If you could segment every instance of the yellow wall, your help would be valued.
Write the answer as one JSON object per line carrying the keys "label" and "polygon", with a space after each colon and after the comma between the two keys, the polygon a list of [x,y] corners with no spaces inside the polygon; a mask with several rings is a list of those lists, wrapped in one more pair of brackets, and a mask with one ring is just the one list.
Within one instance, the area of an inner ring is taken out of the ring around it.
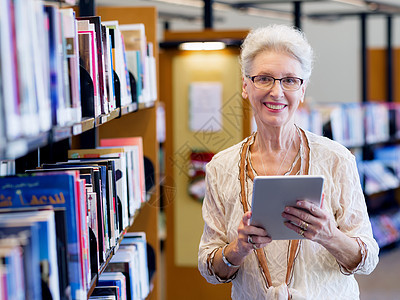
{"label": "yellow wall", "polygon": [[[242,131],[243,113],[241,93],[241,77],[237,54],[225,51],[198,52],[194,51],[183,53],[174,57],[172,63],[173,101],[173,133],[174,137],[173,152],[174,178],[176,190],[176,195],[174,205],[174,234],[175,264],[178,266],[197,267],[197,261],[198,247],[203,228],[203,222],[200,203],[192,199],[187,193],[188,181],[188,166],[190,149],[211,151],[215,153],[241,141],[243,135]],[[221,131],[213,133],[202,133],[189,131],[189,83],[200,81],[220,82],[223,86],[222,123],[223,127]]]}

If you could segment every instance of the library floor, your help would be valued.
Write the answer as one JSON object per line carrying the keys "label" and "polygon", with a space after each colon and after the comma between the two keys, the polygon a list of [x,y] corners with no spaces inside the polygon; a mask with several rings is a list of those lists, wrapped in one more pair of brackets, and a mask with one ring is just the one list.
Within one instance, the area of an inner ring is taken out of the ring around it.
{"label": "library floor", "polygon": [[400,284],[399,280],[400,276],[400,248],[399,248],[381,253],[379,262],[373,273],[367,276],[359,275],[356,277],[360,287],[361,300],[387,300],[400,299]]}

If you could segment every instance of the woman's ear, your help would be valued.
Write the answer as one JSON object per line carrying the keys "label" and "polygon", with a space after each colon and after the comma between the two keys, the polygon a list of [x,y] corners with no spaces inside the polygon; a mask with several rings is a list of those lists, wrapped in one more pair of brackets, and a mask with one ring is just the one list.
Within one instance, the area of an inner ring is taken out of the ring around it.
{"label": "woman's ear", "polygon": [[307,85],[307,82],[306,82],[302,85],[301,90],[302,88],[302,94],[300,100],[301,103],[303,103],[305,98],[305,94]]}
{"label": "woman's ear", "polygon": [[244,77],[242,77],[242,97],[245,99],[249,98],[248,97],[248,95],[246,89],[247,85],[246,81]]}

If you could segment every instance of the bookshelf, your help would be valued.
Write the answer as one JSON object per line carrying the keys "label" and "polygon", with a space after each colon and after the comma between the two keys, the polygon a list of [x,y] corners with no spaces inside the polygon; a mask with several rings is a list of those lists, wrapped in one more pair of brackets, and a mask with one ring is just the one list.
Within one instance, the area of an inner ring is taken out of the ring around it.
{"label": "bookshelf", "polygon": [[[209,41],[222,40],[236,42],[246,37],[247,31],[229,31],[205,30],[198,32],[186,32],[166,31],[160,54],[160,85],[161,100],[165,107],[167,138],[163,146],[165,153],[165,179],[164,190],[165,196],[166,236],[165,245],[166,269],[166,299],[183,299],[189,295],[194,299],[228,299],[230,295],[230,284],[218,285],[209,285],[200,274],[197,267],[198,245],[204,225],[201,213],[201,203],[191,198],[188,192],[190,150],[204,150],[208,152],[217,152],[219,147],[228,147],[228,144],[238,142],[249,133],[250,128],[249,115],[250,109],[242,105],[240,74],[240,69],[237,58],[239,51],[237,46],[228,47],[222,50],[214,51],[182,51],[176,48],[183,41]],[[189,88],[192,82],[219,82],[224,86],[223,91],[221,109],[223,117],[223,122],[222,130],[218,133],[207,134],[190,130],[189,121]]]}
{"label": "bookshelf", "polygon": [[[86,294],[75,297],[72,299],[81,299],[90,297],[98,283],[100,274],[108,267],[118,251],[122,248],[121,243],[127,233],[145,232],[149,250],[148,257],[151,278],[150,285],[151,292],[146,299],[160,299],[160,273],[158,269],[160,264],[160,252],[158,232],[158,212],[159,190],[158,167],[159,163],[158,146],[156,131],[156,111],[158,102],[155,98],[145,103],[129,103],[93,117],[85,117],[77,122],[67,122],[63,124],[51,125],[51,127],[35,134],[27,135],[23,134],[11,139],[6,136],[0,135],[0,161],[15,161],[15,169],[17,174],[23,173],[28,169],[35,169],[43,164],[52,164],[66,161],[68,157],[68,150],[89,147],[93,148],[99,146],[100,139],[122,137],[141,137],[143,141],[143,154],[151,165],[153,174],[145,172],[148,178],[154,178],[150,185],[153,186],[147,191],[146,199],[129,219],[129,226],[122,228],[116,239],[116,244],[109,249],[105,255],[104,261],[98,267],[96,274],[92,272]],[[109,8],[103,9],[99,6],[97,14],[104,20],[117,20],[121,17],[120,24],[145,23],[147,41],[157,45],[156,31],[157,15],[156,9],[152,7],[139,7],[122,10]],[[7,84],[4,77],[0,75],[0,103],[2,119],[5,113],[3,109],[10,99],[4,96],[2,87]],[[56,9],[78,4],[76,0],[65,0],[63,1],[44,1],[43,4],[52,4]],[[153,53],[157,67],[158,61],[158,50],[156,46]],[[0,16],[3,17],[4,12],[3,7],[0,11]],[[4,270],[0,266],[0,273]],[[0,126],[0,131],[5,128]],[[6,202],[2,202],[2,208]],[[0,290],[4,286],[0,285]]]}

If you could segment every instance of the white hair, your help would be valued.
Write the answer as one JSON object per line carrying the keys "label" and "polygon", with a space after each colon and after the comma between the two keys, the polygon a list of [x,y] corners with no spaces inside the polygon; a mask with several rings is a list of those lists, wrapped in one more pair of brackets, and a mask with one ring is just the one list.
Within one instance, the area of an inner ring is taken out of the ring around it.
{"label": "white hair", "polygon": [[254,59],[258,54],[264,51],[272,51],[289,54],[300,62],[303,73],[303,78],[306,80],[310,79],[314,57],[313,50],[307,40],[303,32],[294,27],[285,25],[279,25],[275,24],[255,29],[250,32],[245,39],[241,47],[240,61],[241,65],[242,75],[249,75],[250,70]]}

